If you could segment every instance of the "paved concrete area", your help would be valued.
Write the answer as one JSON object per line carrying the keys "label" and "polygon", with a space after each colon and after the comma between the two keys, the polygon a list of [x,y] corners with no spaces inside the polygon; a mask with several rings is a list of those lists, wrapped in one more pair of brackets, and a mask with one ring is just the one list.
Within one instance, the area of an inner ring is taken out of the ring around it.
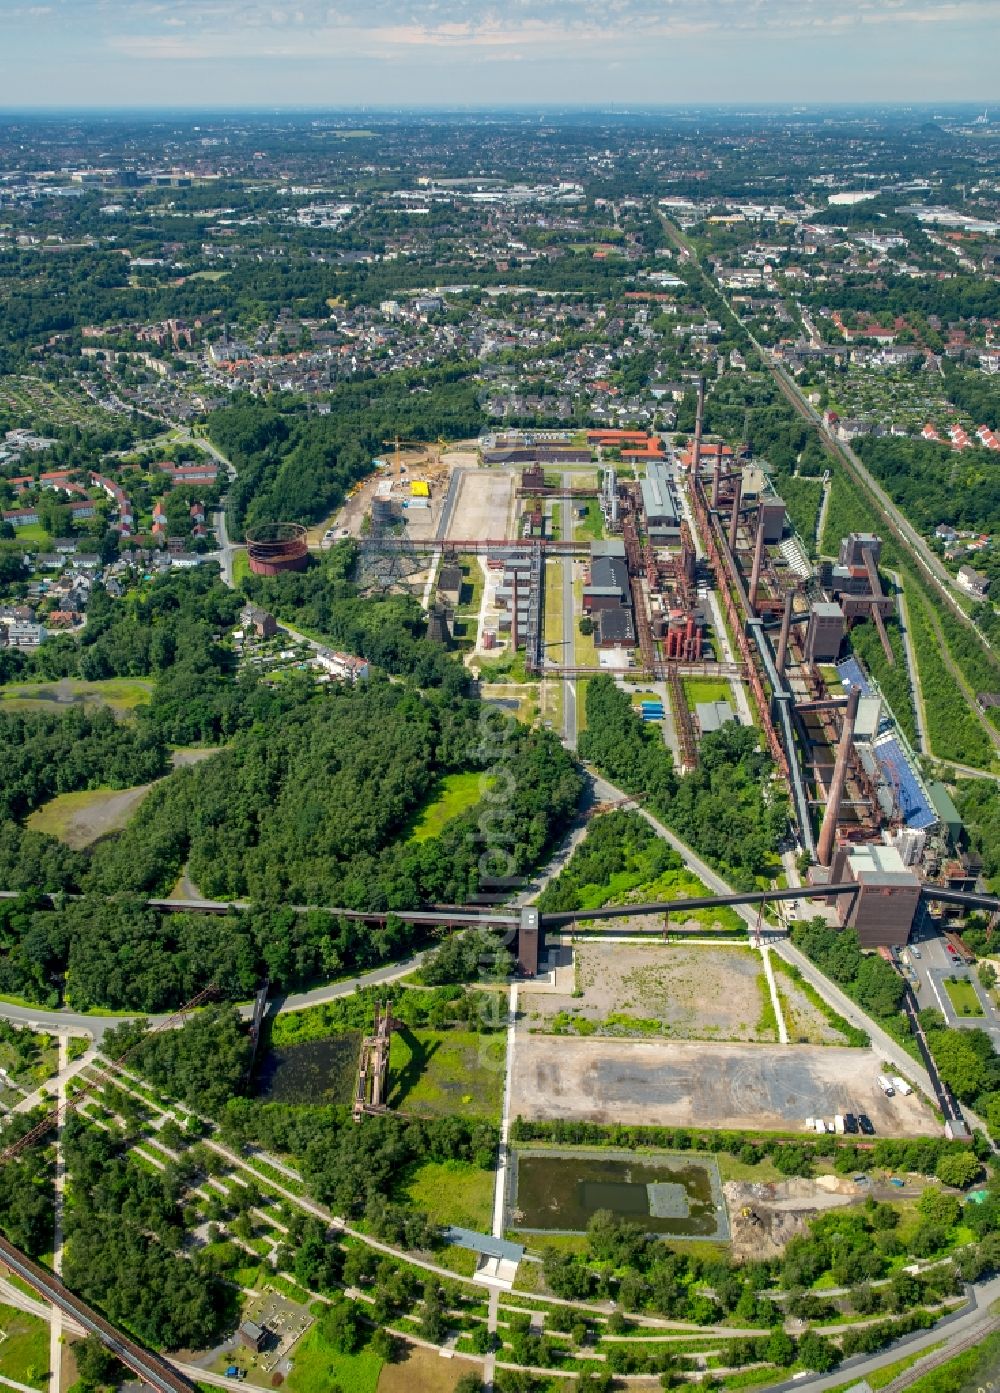
{"label": "paved concrete area", "polygon": [[457,496],[448,521],[447,534],[449,538],[482,540],[503,538],[507,536],[508,516],[513,496],[514,477],[512,473],[469,470],[463,473]]}
{"label": "paved concrete area", "polygon": [[937,1135],[940,1128],[918,1096],[885,1098],[874,1082],[882,1061],[875,1051],[829,1047],[619,1041],[531,1035],[521,1030],[517,1038],[511,1086],[511,1113],[530,1119],[561,1119],[673,1126],[708,1126],[725,1129],[799,1130],[810,1115],[832,1119],[836,1113],[867,1113],[880,1136]]}

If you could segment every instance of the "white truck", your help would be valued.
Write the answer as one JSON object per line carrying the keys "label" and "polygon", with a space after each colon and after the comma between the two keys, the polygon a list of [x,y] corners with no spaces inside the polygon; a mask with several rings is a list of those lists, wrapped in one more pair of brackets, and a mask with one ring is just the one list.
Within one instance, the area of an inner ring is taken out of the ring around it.
{"label": "white truck", "polygon": [[902,1096],[909,1096],[913,1091],[912,1087],[900,1076],[892,1075],[891,1082],[895,1091]]}
{"label": "white truck", "polygon": [[834,1116],[834,1132],[838,1135],[843,1135],[845,1132],[845,1120],[843,1115],[838,1114]]}
{"label": "white truck", "polygon": [[876,1080],[877,1084],[886,1097],[893,1097],[895,1091],[893,1086],[893,1082],[885,1074],[878,1074]]}

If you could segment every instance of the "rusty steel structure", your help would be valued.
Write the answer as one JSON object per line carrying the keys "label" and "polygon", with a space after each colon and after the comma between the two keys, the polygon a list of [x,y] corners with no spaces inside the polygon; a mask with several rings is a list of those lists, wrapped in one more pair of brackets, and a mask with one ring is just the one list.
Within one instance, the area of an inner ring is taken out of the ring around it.
{"label": "rusty steel structure", "polygon": [[852,687],[850,691],[837,750],[835,766],[827,798],[827,804],[821,828],[817,849],[820,865],[828,867],[831,863],[841,802],[850,764],[853,736],[860,698],[860,688]]}
{"label": "rusty steel structure", "polygon": [[702,480],[692,475],[691,486],[695,515],[717,583],[730,629],[739,648],[745,677],[749,684],[767,741],[769,751],[783,777],[788,777],[789,765],[787,757],[771,716],[770,704],[745,629],[744,618],[740,614],[733,596],[734,589],[740,597],[746,613],[748,607],[741,580],[721,523],[709,511]]}
{"label": "rusty steel structure", "polygon": [[377,1003],[374,1033],[363,1038],[360,1051],[359,1071],[353,1108],[353,1120],[358,1123],[364,1115],[384,1113],[387,1109],[389,1053],[393,1021],[390,1001]]}
{"label": "rusty steel structure", "polygon": [[675,720],[675,726],[680,750],[682,767],[687,770],[695,768],[697,764],[697,742],[693,723],[679,672],[675,664],[669,664],[667,670],[667,678]]}
{"label": "rusty steel structure", "polygon": [[302,571],[308,563],[308,549],[306,529],[301,524],[277,522],[263,524],[247,532],[247,551],[250,569],[255,575],[272,576],[288,571]]}

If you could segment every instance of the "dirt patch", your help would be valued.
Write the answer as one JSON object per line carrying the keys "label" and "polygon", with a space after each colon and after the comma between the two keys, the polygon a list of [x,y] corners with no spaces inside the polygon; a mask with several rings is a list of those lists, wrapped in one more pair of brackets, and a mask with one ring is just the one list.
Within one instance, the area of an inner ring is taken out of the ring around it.
{"label": "dirt patch", "polygon": [[[759,955],[742,945],[578,943],[575,948],[575,990],[583,995],[549,994],[533,1000],[529,1026],[563,1033],[660,1034],[689,1039],[759,1040],[758,1025],[761,1016],[763,972]],[[775,1039],[772,1025],[763,1038]]]}
{"label": "dirt patch", "polygon": [[806,1232],[809,1219],[826,1210],[858,1203],[863,1196],[851,1180],[833,1176],[822,1176],[817,1179],[794,1178],[783,1182],[771,1183],[729,1181],[722,1186],[729,1211],[734,1258],[765,1259],[779,1255],[792,1237]]}
{"label": "dirt patch", "polygon": [[882,1062],[874,1050],[828,1047],[559,1038],[519,1030],[514,1054],[511,1113],[528,1119],[567,1120],[744,1130],[800,1131],[810,1115],[830,1118],[839,1113],[867,1113],[880,1136],[938,1135],[940,1126],[918,1096],[884,1098],[875,1081]]}
{"label": "dirt patch", "polygon": [[150,783],[124,790],[95,790],[58,795],[28,818],[28,828],[56,837],[74,850],[83,849],[107,834],[122,829],[154,784]]}
{"label": "dirt patch", "polygon": [[513,474],[471,470],[463,474],[447,530],[447,538],[468,539],[504,539],[507,535],[508,520],[513,492],[514,479]]}
{"label": "dirt patch", "polygon": [[188,767],[202,762],[220,752],[219,747],[187,747],[174,750],[171,755],[171,763],[173,768]]}

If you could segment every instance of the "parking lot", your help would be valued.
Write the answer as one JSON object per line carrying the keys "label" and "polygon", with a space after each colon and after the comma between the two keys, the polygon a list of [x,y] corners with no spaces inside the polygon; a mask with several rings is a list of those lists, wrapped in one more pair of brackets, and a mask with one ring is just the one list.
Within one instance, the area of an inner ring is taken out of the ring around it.
{"label": "parking lot", "polygon": [[[976,969],[967,967],[955,956],[949,953],[944,937],[938,933],[936,926],[925,913],[916,925],[908,956],[915,981],[913,983],[920,1009],[931,1007],[942,1012],[949,1026],[956,1028],[980,1028],[989,1033],[996,1047],[1000,1047],[1000,1013],[978,980]],[[956,1011],[945,986],[945,980],[950,976],[969,983],[983,1010],[983,1015],[961,1015]]]}
{"label": "parking lot", "polygon": [[882,1062],[873,1050],[801,1045],[781,1046],[555,1037],[519,1031],[513,1061],[511,1112],[526,1119],[567,1120],[730,1129],[798,1130],[809,1116],[831,1119],[838,1113],[868,1114],[880,1136],[938,1135],[940,1126],[918,1096],[885,1098],[875,1083]]}

